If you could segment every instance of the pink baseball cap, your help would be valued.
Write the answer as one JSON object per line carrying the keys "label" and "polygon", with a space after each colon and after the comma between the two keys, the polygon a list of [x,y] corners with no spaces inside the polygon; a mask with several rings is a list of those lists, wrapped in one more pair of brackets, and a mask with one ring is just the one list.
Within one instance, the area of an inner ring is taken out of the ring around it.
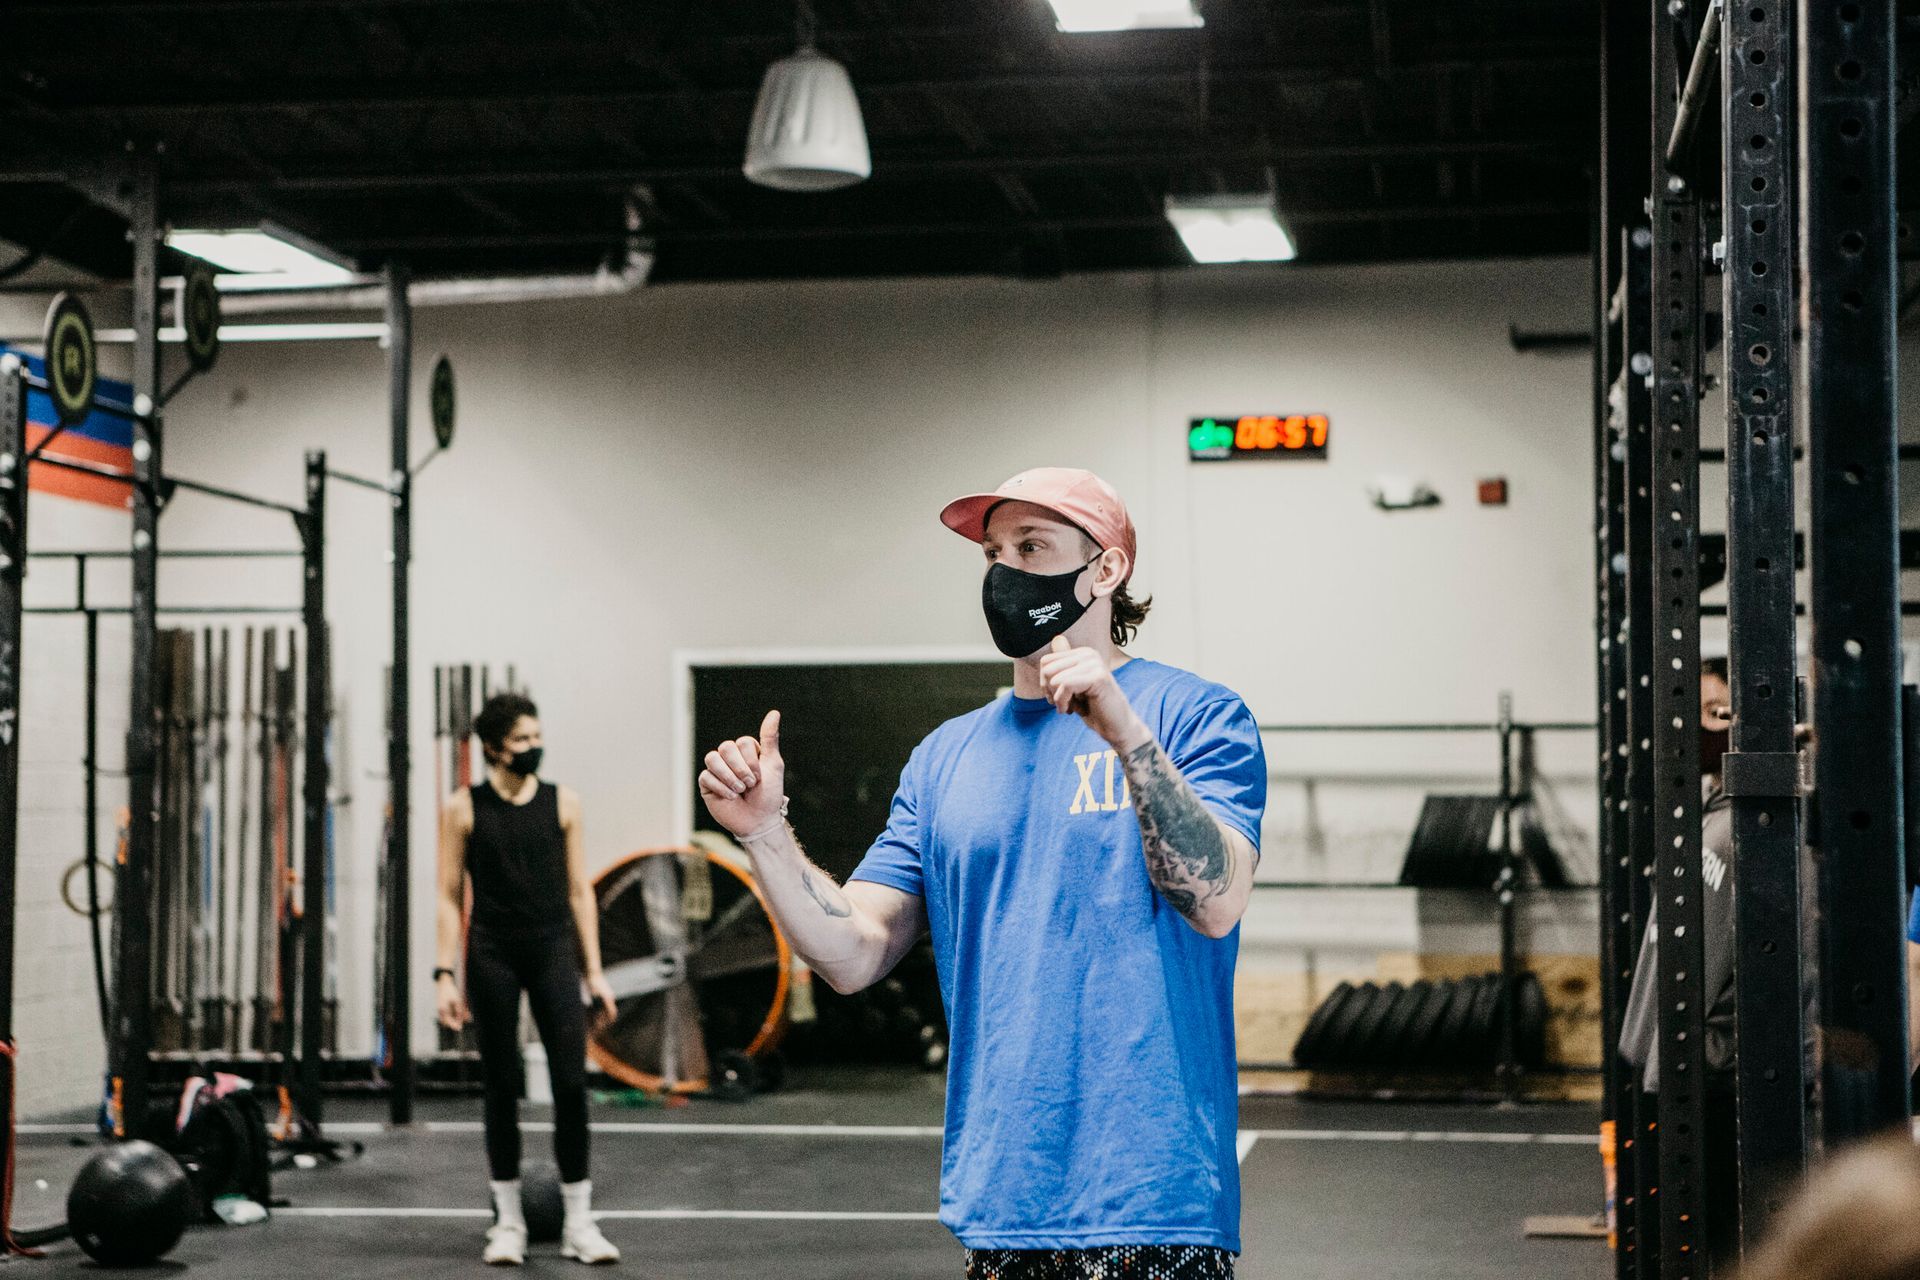
{"label": "pink baseball cap", "polygon": [[1084,469],[1044,467],[1025,471],[1009,479],[992,492],[969,495],[951,501],[941,512],[941,520],[947,527],[977,543],[984,540],[987,520],[993,508],[1004,501],[1020,501],[1040,506],[1086,532],[1103,550],[1120,548],[1127,555],[1129,578],[1136,562],[1137,539],[1133,523],[1118,493],[1097,475]]}

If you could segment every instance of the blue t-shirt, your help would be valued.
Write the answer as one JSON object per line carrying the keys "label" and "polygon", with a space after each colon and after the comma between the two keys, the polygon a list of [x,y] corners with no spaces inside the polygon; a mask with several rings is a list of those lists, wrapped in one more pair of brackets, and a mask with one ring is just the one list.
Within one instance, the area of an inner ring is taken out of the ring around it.
{"label": "blue t-shirt", "polygon": [[1907,930],[1907,937],[1912,942],[1920,945],[1920,892],[1916,892],[1913,897]]}
{"label": "blue t-shirt", "polygon": [[[1046,700],[1007,696],[939,727],[916,748],[903,772],[888,826],[852,875],[924,898],[951,1035],[940,1219],[968,1248],[1075,1249],[1134,1243],[1195,1244],[1239,1251],[1238,1106],[1232,987],[1239,932],[1208,940],[1165,902],[1149,881],[1127,781],[1114,752],[1077,716],[1058,713]],[[1117,684],[1210,811],[1258,845],[1268,777],[1255,722],[1237,694],[1182,670],[1135,658],[1115,670]]]}

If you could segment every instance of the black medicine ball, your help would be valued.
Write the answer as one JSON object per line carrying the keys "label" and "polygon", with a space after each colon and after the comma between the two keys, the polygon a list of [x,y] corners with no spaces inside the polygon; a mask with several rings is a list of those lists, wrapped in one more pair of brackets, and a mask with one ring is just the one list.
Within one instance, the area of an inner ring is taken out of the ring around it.
{"label": "black medicine ball", "polygon": [[565,1208],[561,1182],[557,1168],[550,1163],[532,1162],[523,1167],[521,1178],[521,1196],[523,1216],[528,1229],[530,1243],[548,1243],[559,1241],[563,1233]]}
{"label": "black medicine ball", "polygon": [[107,1266],[141,1266],[161,1259],[179,1242],[187,1223],[193,1196],[186,1173],[172,1156],[152,1143],[133,1139],[101,1151],[88,1161],[72,1183],[67,1202],[67,1217],[74,1239],[90,1257]]}

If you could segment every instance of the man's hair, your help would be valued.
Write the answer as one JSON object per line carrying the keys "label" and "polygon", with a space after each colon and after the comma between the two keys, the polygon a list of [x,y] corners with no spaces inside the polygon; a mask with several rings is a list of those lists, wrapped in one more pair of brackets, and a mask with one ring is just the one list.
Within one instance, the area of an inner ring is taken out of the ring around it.
{"label": "man's hair", "polygon": [[[1111,595],[1112,609],[1110,635],[1115,647],[1124,647],[1130,643],[1150,611],[1153,599],[1135,600],[1124,583]],[[1086,552],[1089,556],[1104,551],[1092,537],[1081,530]]]}
{"label": "man's hair", "polygon": [[1740,1273],[1744,1280],[1903,1280],[1920,1272],[1920,1218],[1912,1212],[1916,1197],[1920,1197],[1920,1158],[1910,1137],[1902,1135],[1855,1146],[1810,1177],[1775,1219],[1760,1247],[1747,1255]]}
{"label": "man's hair", "polygon": [[1715,676],[1724,683],[1730,683],[1729,672],[1729,660],[1725,657],[1710,657],[1702,660],[1700,669],[1702,676]]}
{"label": "man's hair", "polygon": [[474,721],[475,732],[483,744],[499,751],[520,717],[538,717],[537,706],[525,695],[512,692],[504,692],[490,695]]}

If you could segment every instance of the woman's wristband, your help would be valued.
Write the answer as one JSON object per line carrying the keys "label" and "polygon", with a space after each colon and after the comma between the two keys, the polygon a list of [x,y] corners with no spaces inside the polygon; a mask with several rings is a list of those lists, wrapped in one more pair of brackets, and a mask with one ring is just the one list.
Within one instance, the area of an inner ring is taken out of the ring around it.
{"label": "woman's wristband", "polygon": [[437,982],[443,976],[450,979],[454,978],[455,974],[453,969],[446,967],[436,967],[432,972],[433,980]]}

